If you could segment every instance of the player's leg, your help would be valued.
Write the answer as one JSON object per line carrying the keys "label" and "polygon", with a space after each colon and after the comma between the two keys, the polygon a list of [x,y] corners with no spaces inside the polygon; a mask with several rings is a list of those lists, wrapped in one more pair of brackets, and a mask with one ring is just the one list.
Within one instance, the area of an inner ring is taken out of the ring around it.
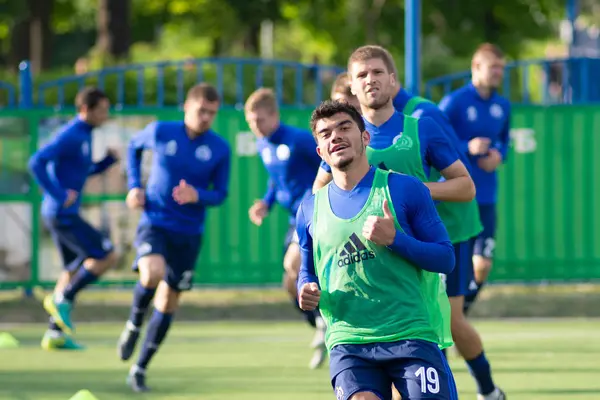
{"label": "player's leg", "polygon": [[388,400],[391,396],[391,388],[392,382],[385,371],[376,361],[371,350],[377,344],[368,344],[366,345],[340,345],[336,346],[331,350],[330,357],[330,369],[331,381],[335,395],[338,400]]}
{"label": "player's leg", "polygon": [[94,282],[110,268],[114,266],[117,260],[111,241],[81,218],[75,215],[67,221],[55,221],[53,228],[59,238],[61,245],[78,256],[67,268],[71,271],[75,270],[75,266],[79,267],[72,275],[68,283],[62,292],[57,292],[44,298],[44,307],[54,319],[55,323],[68,334],[74,330],[71,318],[72,306],[78,293],[90,284]]}
{"label": "player's leg", "polygon": [[381,344],[382,354],[381,359],[386,361],[387,369],[402,399],[409,400],[434,399],[439,400],[458,400],[458,395],[453,375],[446,359],[435,343],[418,340],[406,340],[398,342]]}
{"label": "player's leg", "polygon": [[144,341],[136,364],[132,366],[128,378],[129,383],[133,390],[137,392],[150,390],[146,385],[146,369],[164,340],[170,327],[174,314],[178,307],[181,292],[191,290],[193,283],[193,273],[201,245],[201,235],[181,235],[170,237],[166,242],[166,272],[164,280],[160,282],[157,288],[154,300],[154,310],[147,327]]}
{"label": "player's leg", "polygon": [[[72,276],[82,262],[78,255],[72,251],[66,246],[61,243],[59,234],[53,230],[51,224],[47,224],[52,238],[58,250],[65,269],[59,276],[55,285],[54,293],[61,294],[68,284]],[[41,343],[41,347],[46,350],[78,350],[84,348],[63,332],[52,316],[50,316],[48,328],[43,337]]]}
{"label": "player's leg", "polygon": [[473,251],[473,264],[475,276],[474,282],[474,286],[465,297],[465,314],[467,313],[485,284],[487,280],[492,267],[495,247],[496,213],[496,205],[480,205],[479,208],[481,221],[483,226],[483,230],[475,240]]}
{"label": "player's leg", "polygon": [[158,228],[147,225],[143,225],[138,227],[134,244],[136,248],[136,257],[133,264],[133,270],[138,272],[139,278],[134,289],[130,315],[120,336],[117,347],[117,352],[122,361],[128,360],[134,352],[139,336],[143,321],[160,281],[164,279],[166,272],[166,232]]}
{"label": "player's leg", "polygon": [[[467,241],[455,245],[456,262],[454,271],[446,277],[447,292],[451,307],[451,327],[453,339],[458,352],[465,360],[478,386],[478,392],[480,396],[498,396],[503,395],[501,391],[497,389],[492,378],[491,366],[485,355],[481,337],[463,313],[464,296],[468,291],[468,284],[473,280],[472,253],[472,241]],[[488,397],[492,399],[503,399],[503,397]]]}

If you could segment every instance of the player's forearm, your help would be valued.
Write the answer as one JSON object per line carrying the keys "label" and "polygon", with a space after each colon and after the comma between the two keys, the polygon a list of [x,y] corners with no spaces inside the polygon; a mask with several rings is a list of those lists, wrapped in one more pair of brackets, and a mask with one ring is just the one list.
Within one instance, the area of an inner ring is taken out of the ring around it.
{"label": "player's forearm", "polygon": [[196,188],[198,195],[198,201],[196,204],[203,206],[216,206],[220,205],[224,202],[229,192],[225,189],[205,190],[207,189]]}
{"label": "player's forearm", "polygon": [[470,176],[467,175],[436,182],[426,182],[425,185],[429,188],[432,199],[437,201],[460,202],[470,202],[475,196],[475,186]]}
{"label": "player's forearm", "polygon": [[401,232],[397,232],[393,243],[388,248],[401,257],[407,260],[421,269],[432,272],[448,274],[454,269],[455,261],[454,249],[450,241],[437,242],[435,243],[423,242],[416,239]]}
{"label": "player's forearm", "polygon": [[128,150],[127,157],[127,163],[128,167],[127,171],[128,181],[128,188],[130,189],[142,187],[141,178],[141,165],[143,150],[131,146]]}
{"label": "player's forearm", "polygon": [[104,159],[99,162],[93,164],[92,168],[89,174],[90,176],[103,173],[105,171],[116,162],[115,158],[110,155],[107,155]]}
{"label": "player's forearm", "polygon": [[44,191],[46,193],[56,201],[61,204],[66,200],[67,196],[66,190],[55,183],[56,180],[53,180],[50,176],[47,169],[47,160],[37,154],[29,160],[29,170],[37,183]]}
{"label": "player's forearm", "polygon": [[275,186],[272,181],[269,181],[268,187],[266,192],[263,198],[263,203],[264,201],[266,205],[267,203],[268,208],[271,209],[275,201],[276,195],[276,190]]}
{"label": "player's forearm", "polygon": [[305,261],[303,259],[301,266],[298,277],[297,284],[297,290],[300,294],[301,289],[305,284],[313,282],[318,284],[318,279],[315,273],[314,269],[314,265],[305,265]]}

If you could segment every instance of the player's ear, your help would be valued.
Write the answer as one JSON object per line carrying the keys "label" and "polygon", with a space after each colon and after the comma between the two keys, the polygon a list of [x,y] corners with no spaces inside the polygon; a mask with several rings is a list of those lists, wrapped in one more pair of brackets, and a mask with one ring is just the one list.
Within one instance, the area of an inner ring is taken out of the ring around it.
{"label": "player's ear", "polygon": [[370,143],[371,136],[369,132],[366,130],[365,129],[362,133],[362,137],[363,143],[365,146],[368,146]]}
{"label": "player's ear", "polygon": [[392,72],[390,75],[390,84],[394,86],[394,87],[397,86],[397,79],[395,73]]}
{"label": "player's ear", "polygon": [[322,158],[323,158],[321,152],[320,146],[317,143],[316,151],[318,155]]}

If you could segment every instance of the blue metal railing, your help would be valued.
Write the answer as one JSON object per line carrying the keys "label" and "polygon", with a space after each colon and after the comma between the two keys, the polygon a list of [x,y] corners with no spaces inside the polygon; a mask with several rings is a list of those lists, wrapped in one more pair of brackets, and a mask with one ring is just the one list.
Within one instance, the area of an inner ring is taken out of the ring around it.
{"label": "blue metal railing", "polygon": [[[108,68],[79,75],[68,76],[34,85],[29,62],[21,62],[18,85],[0,81],[0,96],[3,108],[71,108],[73,95],[78,89],[86,85],[96,85],[108,91],[117,109],[134,108],[180,107],[184,100],[186,90],[196,82],[205,81],[214,84],[223,98],[224,107],[241,107],[250,92],[259,87],[266,86],[274,89],[283,108],[289,107],[300,108],[312,107],[328,96],[329,87],[335,76],[344,69],[340,67],[273,60],[228,58],[204,58],[187,60],[137,64]],[[507,65],[501,92],[515,104],[567,104],[600,103],[600,58],[574,58],[516,61]],[[436,78],[425,82],[425,96],[435,100],[470,81],[470,72],[466,71]]]}
{"label": "blue metal railing", "polygon": [[[78,89],[88,84],[93,84],[105,90],[112,89],[116,108],[130,108],[179,107],[184,103],[186,89],[195,83],[204,81],[214,84],[224,100],[223,105],[237,107],[243,105],[250,92],[256,88],[266,86],[272,87],[283,107],[304,107],[313,106],[328,96],[327,89],[337,73],[344,71],[340,67],[273,60],[229,58],[204,58],[178,61],[171,61],[113,67],[74,76],[65,77],[42,83],[37,88],[37,107],[71,108],[67,101],[68,86],[75,85]],[[46,99],[51,92],[56,93],[50,104]],[[134,81],[135,87],[126,87]]]}
{"label": "blue metal railing", "polygon": [[[518,61],[507,64],[503,83],[500,92],[515,104],[569,104],[600,103],[600,58],[574,57],[568,58]],[[435,78],[425,83],[425,96],[436,100],[468,82],[471,77],[470,71],[466,71]]]}

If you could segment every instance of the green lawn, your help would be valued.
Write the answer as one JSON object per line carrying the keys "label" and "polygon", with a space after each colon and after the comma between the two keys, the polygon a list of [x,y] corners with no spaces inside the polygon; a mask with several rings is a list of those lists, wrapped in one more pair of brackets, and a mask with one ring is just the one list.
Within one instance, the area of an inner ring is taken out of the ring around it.
{"label": "green lawn", "polygon": [[[335,399],[330,387],[327,368],[313,372],[306,367],[310,357],[308,346],[312,332],[300,322],[229,323],[176,323],[165,344],[151,366],[148,378],[154,394],[132,396],[124,382],[129,367],[117,359],[115,345],[121,326],[117,324],[83,324],[79,326],[78,338],[90,347],[87,351],[75,353],[49,353],[39,349],[39,338],[45,327],[41,325],[23,325],[5,328],[21,342],[21,348],[0,350],[0,400],[67,400],[80,389],[88,389],[100,400],[117,400],[134,398],[168,400],[264,399],[283,400],[305,399],[318,400]],[[600,399],[600,320],[565,320],[521,320],[478,322],[477,326],[484,337],[488,355],[493,365],[496,380],[505,390],[511,400],[582,399]],[[455,373],[461,399],[475,399],[475,387],[463,363],[451,354],[451,365]]]}

